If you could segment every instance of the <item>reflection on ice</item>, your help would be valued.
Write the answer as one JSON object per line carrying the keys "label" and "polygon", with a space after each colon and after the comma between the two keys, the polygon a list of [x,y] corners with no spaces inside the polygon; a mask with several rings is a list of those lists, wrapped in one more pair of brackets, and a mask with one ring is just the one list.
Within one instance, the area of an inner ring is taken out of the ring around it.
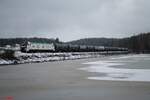
{"label": "reflection on ice", "polygon": [[[119,68],[115,68],[115,66],[128,66],[128,63],[130,63],[123,58],[127,58],[125,59],[130,58],[131,58],[131,57],[136,59],[137,56],[139,60],[140,58],[142,61],[144,56],[146,60],[146,58],[149,59],[150,57],[150,56],[144,55],[136,55],[134,56],[129,56],[127,57],[125,56],[121,58],[119,57],[119,63],[117,58],[115,59],[110,60],[106,61],[107,60],[101,61],[100,61],[84,63],[85,64],[89,65],[89,67],[81,68],[79,69],[84,70],[89,72],[104,73],[105,73],[105,76],[98,76],[92,77],[88,77],[88,79],[101,80],[105,80],[122,81],[150,81],[150,69],[127,69]],[[134,60],[134,59],[132,59],[134,63],[136,62]],[[140,63],[141,62],[137,62],[135,63]],[[123,62],[120,61],[121,59]]]}

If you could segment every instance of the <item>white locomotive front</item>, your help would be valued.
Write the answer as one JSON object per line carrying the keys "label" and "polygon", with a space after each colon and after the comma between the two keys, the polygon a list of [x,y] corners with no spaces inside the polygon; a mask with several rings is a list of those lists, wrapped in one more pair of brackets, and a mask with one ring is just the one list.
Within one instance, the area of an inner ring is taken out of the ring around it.
{"label": "white locomotive front", "polygon": [[42,52],[51,51],[55,51],[55,47],[53,43],[44,43],[34,42],[30,42],[29,41],[25,42],[21,47],[21,50],[24,52]]}

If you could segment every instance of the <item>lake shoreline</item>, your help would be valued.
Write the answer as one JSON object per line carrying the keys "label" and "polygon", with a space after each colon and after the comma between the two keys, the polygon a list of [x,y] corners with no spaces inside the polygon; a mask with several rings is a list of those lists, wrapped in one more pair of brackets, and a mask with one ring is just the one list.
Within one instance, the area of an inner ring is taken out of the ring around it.
{"label": "lake shoreline", "polygon": [[116,57],[118,57],[118,55],[114,56],[110,56],[112,57],[107,56],[99,58],[93,58],[81,59],[69,61],[69,60],[54,62],[37,63],[25,64],[8,66],[1,68],[0,69],[0,95],[1,97],[6,96],[10,96],[14,97],[15,100],[82,100],[135,100],[149,100],[150,96],[150,82],[144,82],[118,81],[93,80],[90,80],[86,78],[89,76],[93,76],[97,75],[97,73],[93,73],[80,70],[77,69],[81,68],[86,67],[88,66],[82,63],[90,62],[101,61]]}
{"label": "lake shoreline", "polygon": [[6,59],[0,58],[0,66],[9,65],[21,64],[28,63],[36,63],[49,62],[56,61],[71,60],[82,59],[93,58],[97,58],[106,56],[117,55],[121,55],[128,54],[128,52],[116,52],[112,51],[114,52],[70,52],[66,53],[68,52],[60,53],[25,53],[17,52],[14,54],[14,58],[10,59],[4,58]]}

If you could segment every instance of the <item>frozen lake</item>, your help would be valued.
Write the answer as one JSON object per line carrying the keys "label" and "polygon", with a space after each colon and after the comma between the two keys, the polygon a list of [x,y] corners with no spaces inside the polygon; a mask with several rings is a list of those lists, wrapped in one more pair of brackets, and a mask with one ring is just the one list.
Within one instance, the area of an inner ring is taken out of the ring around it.
{"label": "frozen lake", "polygon": [[90,72],[94,72],[98,74],[94,76],[91,76],[87,77],[88,79],[97,80],[103,80],[120,81],[138,81],[149,82],[150,80],[150,55],[146,54],[140,54],[138,55],[131,55],[117,56],[111,57],[108,59],[106,59],[98,61],[84,63],[82,63],[87,65],[87,67],[81,68],[79,69],[84,70]]}
{"label": "frozen lake", "polygon": [[[97,58],[82,59],[51,62],[39,63],[23,64],[3,66],[0,67],[0,99],[2,98],[11,97],[15,100],[149,100],[150,96],[150,85],[149,78],[150,68],[149,55],[121,55],[119,56],[109,56]],[[106,81],[104,80],[114,80],[112,81]],[[83,70],[76,70],[81,68]]]}

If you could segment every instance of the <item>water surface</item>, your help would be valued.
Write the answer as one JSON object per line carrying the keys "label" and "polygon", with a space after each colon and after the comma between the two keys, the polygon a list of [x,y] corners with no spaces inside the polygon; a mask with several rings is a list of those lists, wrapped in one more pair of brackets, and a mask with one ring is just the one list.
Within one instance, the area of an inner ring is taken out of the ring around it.
{"label": "water surface", "polygon": [[150,55],[146,54],[140,54],[138,55],[130,55],[118,56],[110,57],[109,59],[105,59],[98,61],[93,62],[89,62],[83,63],[87,65],[87,67],[81,68],[81,70],[85,70],[89,72],[102,73],[105,75],[90,76],[89,75],[88,79],[101,80],[125,81],[139,81],[150,82]]}

